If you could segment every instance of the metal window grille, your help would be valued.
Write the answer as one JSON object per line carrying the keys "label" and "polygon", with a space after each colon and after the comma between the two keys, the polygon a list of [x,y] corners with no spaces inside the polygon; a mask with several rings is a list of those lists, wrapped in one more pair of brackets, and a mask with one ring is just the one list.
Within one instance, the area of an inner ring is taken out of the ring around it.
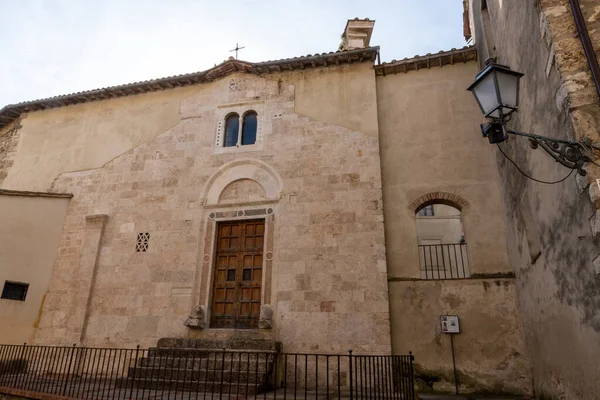
{"label": "metal window grille", "polygon": [[29,284],[25,283],[13,282],[9,281],[5,281],[1,296],[2,299],[16,300],[21,301],[25,301],[29,285]]}
{"label": "metal window grille", "polygon": [[418,246],[420,264],[421,268],[421,279],[432,279],[436,280],[453,279],[464,279],[470,277],[467,255],[466,241],[461,243],[451,244],[421,245]]}
{"label": "metal window grille", "polygon": [[227,281],[235,281],[236,277],[236,270],[234,269],[228,269],[227,274]]}
{"label": "metal window grille", "polygon": [[136,245],[136,252],[147,252],[149,244],[150,237],[150,233],[138,233]]}
{"label": "metal window grille", "polygon": [[244,281],[248,281],[252,280],[252,269],[244,269],[243,272],[243,279]]}

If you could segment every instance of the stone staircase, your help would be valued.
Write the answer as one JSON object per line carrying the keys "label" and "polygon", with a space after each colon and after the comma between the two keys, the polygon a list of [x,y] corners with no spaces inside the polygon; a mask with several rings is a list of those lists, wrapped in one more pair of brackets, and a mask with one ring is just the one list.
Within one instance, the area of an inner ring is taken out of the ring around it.
{"label": "stone staircase", "polygon": [[174,390],[181,391],[206,392],[251,395],[271,390],[274,379],[274,366],[277,355],[281,350],[281,343],[262,339],[198,339],[164,338],[158,341],[157,347],[150,348],[145,356],[137,360],[134,367],[129,368],[126,380],[128,384],[138,388],[166,392]]}

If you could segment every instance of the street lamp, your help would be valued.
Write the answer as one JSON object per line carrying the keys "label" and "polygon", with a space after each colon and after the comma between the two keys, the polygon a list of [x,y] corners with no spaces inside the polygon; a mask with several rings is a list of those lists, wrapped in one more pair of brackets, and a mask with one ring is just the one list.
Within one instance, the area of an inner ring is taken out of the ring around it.
{"label": "street lamp", "polygon": [[497,64],[491,59],[487,59],[485,68],[477,75],[475,82],[466,90],[471,91],[475,97],[482,112],[486,117],[501,121],[518,109],[519,99],[519,81],[523,74],[518,72],[512,71],[509,67]]}
{"label": "street lamp", "polygon": [[590,143],[562,140],[508,129],[507,124],[512,114],[518,110],[519,104],[519,85],[520,79],[524,74],[512,70],[507,66],[496,64],[495,59],[487,59],[483,70],[478,73],[475,80],[467,89],[472,92],[483,114],[490,122],[481,125],[482,135],[487,138],[491,144],[497,144],[508,140],[508,134],[530,138],[530,146],[534,149],[541,147],[558,162],[571,169],[576,169],[580,175],[585,175],[584,165],[592,159],[581,152],[583,151],[590,153],[594,146]]}

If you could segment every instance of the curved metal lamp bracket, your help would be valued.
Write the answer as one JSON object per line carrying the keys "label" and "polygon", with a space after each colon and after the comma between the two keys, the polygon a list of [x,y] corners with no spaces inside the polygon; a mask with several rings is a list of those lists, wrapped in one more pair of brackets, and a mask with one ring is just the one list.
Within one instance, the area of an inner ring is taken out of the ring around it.
{"label": "curved metal lamp bracket", "polygon": [[592,149],[597,148],[591,144],[586,147],[583,143],[575,141],[571,141],[552,138],[514,130],[507,129],[505,123],[496,121],[486,124],[482,124],[481,128],[483,136],[488,138],[491,143],[499,143],[508,139],[508,135],[527,137],[530,142],[530,147],[533,149],[541,148],[562,165],[566,167],[577,171],[581,176],[585,176],[587,173],[583,168],[586,163],[592,161],[591,152],[588,148]]}
{"label": "curved metal lamp bracket", "polygon": [[577,171],[581,176],[585,176],[587,173],[583,168],[586,162],[590,162],[590,158],[582,152],[582,146],[579,142],[562,140],[546,137],[539,135],[531,134],[514,130],[506,130],[507,133],[512,135],[528,137],[530,142],[530,147],[533,149],[541,148],[562,165],[566,167]]}

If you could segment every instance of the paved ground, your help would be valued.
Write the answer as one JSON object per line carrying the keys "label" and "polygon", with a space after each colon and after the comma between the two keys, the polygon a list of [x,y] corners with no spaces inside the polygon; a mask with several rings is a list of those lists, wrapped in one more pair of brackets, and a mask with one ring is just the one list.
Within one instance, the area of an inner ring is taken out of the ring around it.
{"label": "paved ground", "polygon": [[528,397],[511,397],[475,395],[456,395],[434,394],[419,394],[418,397],[422,400],[535,400],[534,398]]}
{"label": "paved ground", "polygon": [[[54,396],[43,398],[52,400],[75,399],[119,400],[134,399],[169,400],[243,400],[262,399],[266,400],[319,399],[352,399],[347,392],[340,395],[332,390],[328,393],[324,390],[319,392],[298,390],[297,391],[280,389],[264,393],[250,395],[246,396],[237,394],[206,392],[185,392],[165,389],[153,390],[130,388],[121,388],[113,383],[107,385],[102,382],[88,383],[82,385],[75,382],[66,383],[47,380],[35,381],[31,380],[25,385],[15,385],[20,388],[0,386],[0,399],[2,393],[25,398],[42,398],[37,395],[42,393]],[[391,396],[386,396],[381,393],[360,393],[353,395],[352,400],[367,399],[393,399],[404,400],[398,392]]]}

